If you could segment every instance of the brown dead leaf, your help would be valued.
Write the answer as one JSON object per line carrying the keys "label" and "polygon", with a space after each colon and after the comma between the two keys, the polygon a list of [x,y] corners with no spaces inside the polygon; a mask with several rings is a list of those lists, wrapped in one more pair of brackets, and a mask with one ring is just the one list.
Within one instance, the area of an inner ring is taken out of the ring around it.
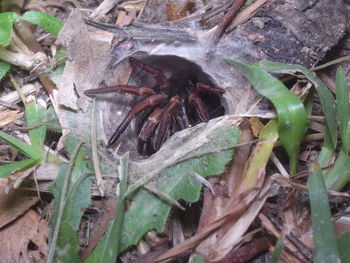
{"label": "brown dead leaf", "polygon": [[[267,180],[264,185],[261,189],[252,189],[242,194],[226,207],[225,212],[223,215],[212,222],[201,232],[188,239],[184,242],[173,248],[169,250],[160,257],[158,258],[156,262],[167,260],[173,257],[181,254],[187,251],[191,250],[195,247],[206,238],[213,235],[213,232],[228,222],[236,221],[244,214],[253,206],[260,206],[260,202],[264,203],[268,195],[271,184],[271,180]],[[248,212],[249,218],[252,215]],[[209,252],[204,251],[206,255]]]}
{"label": "brown dead leaf", "polygon": [[129,0],[131,1],[126,1],[118,6],[124,9],[129,12],[134,11],[138,12],[142,11],[145,7],[147,1],[145,0]]}
{"label": "brown dead leaf", "polygon": [[120,11],[117,18],[116,25],[119,26],[124,26],[130,24],[136,17],[136,11],[134,10],[129,13],[131,14],[126,14],[128,13],[124,11]]}
{"label": "brown dead leaf", "polygon": [[0,179],[0,229],[16,219],[24,213],[31,207],[39,201],[39,198],[26,191],[19,189],[12,191],[8,194],[5,193],[5,189],[7,186],[7,179]]}
{"label": "brown dead leaf", "polygon": [[23,112],[21,112],[18,110],[0,110],[0,127],[3,127],[8,124],[18,119],[23,116]]}
{"label": "brown dead leaf", "polygon": [[263,129],[264,125],[260,120],[260,119],[256,117],[253,117],[249,119],[250,127],[254,136],[257,137],[258,137],[259,134],[262,129]]}
{"label": "brown dead leaf", "polygon": [[96,88],[103,78],[107,65],[109,62],[110,50],[109,50],[111,43],[103,41],[96,41],[90,37],[87,26],[84,22],[81,14],[79,10],[74,10],[68,18],[57,39],[57,43],[67,47],[69,60],[66,63],[59,87],[59,92],[57,96],[59,104],[70,109],[76,110],[81,109],[85,112],[88,105],[88,100],[79,98],[84,96],[84,90]]}
{"label": "brown dead leaf", "polygon": [[40,217],[34,210],[30,210],[5,228],[0,231],[0,241],[1,245],[0,248],[1,262],[9,262],[24,263],[31,262],[42,263],[46,262],[47,252],[48,254],[47,233],[48,225],[46,221],[40,218]]}
{"label": "brown dead leaf", "polygon": [[194,10],[195,4],[190,0],[168,0],[167,3],[167,16],[169,21],[172,21],[180,19],[187,16],[188,14],[193,12]]}

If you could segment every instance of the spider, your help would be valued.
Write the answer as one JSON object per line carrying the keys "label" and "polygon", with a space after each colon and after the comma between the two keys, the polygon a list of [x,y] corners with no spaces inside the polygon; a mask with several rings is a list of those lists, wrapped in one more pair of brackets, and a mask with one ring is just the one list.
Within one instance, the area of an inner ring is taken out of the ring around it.
{"label": "spider", "polygon": [[[169,78],[166,77],[162,70],[141,61],[131,56],[128,60],[134,69],[138,69],[153,77],[156,81],[157,85],[153,87],[124,85],[118,85],[96,89],[92,89],[85,91],[85,96],[94,97],[99,94],[112,93],[128,93],[145,98],[132,107],[117,128],[109,140],[107,147],[111,147],[115,145],[122,133],[126,130],[132,119],[139,115],[145,115],[146,118],[142,120],[139,130],[137,150],[140,155],[150,155],[158,151],[167,138],[177,131],[187,128],[199,122],[207,122],[211,116],[205,102],[216,99],[225,92],[224,90],[198,80],[198,76],[194,73],[188,70],[181,70],[175,73]],[[207,101],[202,99],[205,94]]]}

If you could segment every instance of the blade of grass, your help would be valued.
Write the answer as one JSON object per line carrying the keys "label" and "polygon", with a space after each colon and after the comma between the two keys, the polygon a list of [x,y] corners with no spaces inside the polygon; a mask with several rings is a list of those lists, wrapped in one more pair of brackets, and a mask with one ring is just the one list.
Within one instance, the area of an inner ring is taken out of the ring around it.
{"label": "blade of grass", "polygon": [[247,169],[244,173],[243,179],[241,183],[239,188],[238,193],[243,193],[251,189],[259,186],[259,181],[263,180],[261,172],[265,170],[265,167],[271,155],[274,145],[278,138],[278,125],[275,120],[271,120],[271,121],[267,123],[261,131],[259,137],[259,141],[250,157],[247,167]]}
{"label": "blade of grass", "polygon": [[272,256],[269,262],[270,263],[277,263],[280,257],[282,250],[284,246],[282,240],[280,239],[278,239],[276,243],[275,248],[273,252]]}
{"label": "blade of grass", "polygon": [[[333,96],[329,90],[321,80],[311,71],[300,65],[295,65],[285,64],[274,62],[259,62],[254,64],[254,65],[262,67],[266,71],[275,73],[292,74],[297,73],[295,72],[301,73],[307,77],[313,84],[319,95],[322,107],[326,120],[327,127],[328,133],[326,133],[326,136],[330,136],[329,142],[332,143],[332,148],[335,149],[337,140],[337,133],[336,110],[335,101]],[[320,163],[322,167],[324,166]]]}
{"label": "blade of grass", "polygon": [[30,145],[27,144],[20,140],[5,133],[1,131],[0,132],[0,138],[13,147],[19,151],[32,159],[36,160],[40,160],[41,158],[41,152],[35,148]]}
{"label": "blade of grass", "polygon": [[59,206],[56,222],[52,238],[50,243],[48,257],[47,261],[48,263],[52,263],[54,259],[54,256],[56,248],[56,244],[61,224],[62,216],[64,211],[66,198],[68,189],[68,184],[74,167],[75,161],[77,157],[81,147],[84,144],[81,141],[75,149],[72,155],[65,174],[63,185],[61,191]]}
{"label": "blade of grass", "polygon": [[295,176],[296,172],[297,157],[300,145],[306,131],[307,119],[305,110],[303,104],[297,96],[296,96],[285,87],[282,82],[275,78],[264,70],[264,67],[248,65],[240,62],[234,61],[226,58],[225,61],[235,65],[242,69],[249,82],[251,83],[258,92],[269,99],[275,107],[278,114],[278,125],[279,137],[283,146],[288,154],[290,162],[290,176]]}
{"label": "blade of grass", "polygon": [[0,178],[3,178],[9,176],[13,173],[24,169],[32,167],[38,163],[38,161],[37,160],[29,159],[26,159],[19,161],[3,165],[0,166]]}
{"label": "blade of grass", "polygon": [[92,158],[93,166],[96,178],[96,182],[101,196],[103,197],[104,195],[104,189],[102,179],[102,174],[100,168],[98,153],[97,146],[96,125],[96,101],[94,98],[93,103],[92,111],[90,132],[91,136],[91,142]]}
{"label": "blade of grass", "polygon": [[342,68],[338,67],[336,74],[336,95],[337,115],[339,122],[340,132],[342,143],[341,147],[345,152],[349,152],[350,148],[350,135],[349,122],[350,118],[349,95],[349,91],[347,87],[345,78],[345,74]]}
{"label": "blade of grass", "polygon": [[119,196],[116,209],[115,215],[115,219],[110,222],[109,227],[106,234],[100,241],[97,246],[92,253],[84,263],[99,263],[97,262],[106,263],[112,263],[116,262],[120,244],[124,215],[125,210],[124,207],[125,202],[125,198],[124,198],[127,186],[128,166],[129,155],[128,153],[122,157],[120,161],[119,173],[120,177],[119,190]]}
{"label": "blade of grass", "polygon": [[328,196],[324,181],[322,172],[320,167],[318,163],[311,163],[311,172],[309,176],[308,182],[311,211],[312,226],[313,234],[314,245],[315,247],[314,262],[319,263],[326,262],[324,263],[333,262],[340,262],[340,258],[339,253],[337,242],[330,211]]}
{"label": "blade of grass", "polygon": [[342,236],[338,239],[338,245],[340,253],[341,262],[350,262],[350,245],[349,247],[350,241],[350,232],[348,232]]}
{"label": "blade of grass", "polygon": [[[25,102],[25,114],[27,125],[28,126],[35,126],[35,125],[44,123],[46,120],[46,110],[38,105],[34,100],[33,100],[29,102]],[[43,124],[35,128],[29,129],[28,132],[29,138],[30,136],[31,145],[36,148],[43,153],[44,140],[45,140],[47,129],[47,125]]]}

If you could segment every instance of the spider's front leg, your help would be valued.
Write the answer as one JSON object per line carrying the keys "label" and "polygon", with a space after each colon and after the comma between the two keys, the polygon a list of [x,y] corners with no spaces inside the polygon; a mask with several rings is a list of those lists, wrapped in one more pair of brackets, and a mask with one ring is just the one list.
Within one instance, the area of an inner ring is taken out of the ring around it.
{"label": "spider's front leg", "polygon": [[163,109],[157,108],[153,111],[144,124],[141,130],[139,135],[138,146],[138,152],[143,155],[147,155],[151,154],[160,149],[161,146],[169,135],[170,128],[171,126],[174,113],[176,113],[177,109],[180,104],[180,96],[173,96],[170,101]]}
{"label": "spider's front leg", "polygon": [[107,147],[111,147],[116,143],[120,136],[125,130],[130,123],[132,119],[138,115],[141,112],[147,108],[150,107],[157,105],[161,103],[166,99],[165,96],[158,94],[149,97],[135,105],[133,108],[131,108],[124,119],[117,128],[113,135],[111,137],[109,141]]}

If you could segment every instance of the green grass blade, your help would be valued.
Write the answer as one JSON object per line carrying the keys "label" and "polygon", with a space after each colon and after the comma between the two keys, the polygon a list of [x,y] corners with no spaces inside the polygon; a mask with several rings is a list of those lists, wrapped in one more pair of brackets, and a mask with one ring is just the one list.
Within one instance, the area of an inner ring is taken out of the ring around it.
{"label": "green grass blade", "polygon": [[314,262],[317,263],[340,262],[340,258],[339,253],[336,237],[331,216],[329,204],[328,195],[323,178],[323,175],[320,167],[318,163],[311,163],[311,172],[308,180],[310,204],[311,208],[311,213],[313,236],[315,251],[314,258]]}
{"label": "green grass blade", "polygon": [[321,104],[326,120],[327,127],[328,133],[330,137],[330,143],[332,143],[332,148],[335,149],[337,141],[337,130],[336,111],[336,107],[334,98],[331,92],[319,78],[311,71],[302,66],[298,65],[293,65],[274,62],[259,62],[254,64],[254,65],[262,67],[265,71],[276,73],[293,74],[298,72],[304,74],[313,84],[319,95]]}
{"label": "green grass blade", "polygon": [[[25,103],[25,114],[27,125],[28,126],[33,126],[35,125],[46,121],[46,109],[45,109],[40,106],[33,100],[28,103]],[[37,148],[43,155],[43,148],[45,137],[46,137],[47,125],[40,125],[39,127],[33,128],[28,130],[28,135],[29,135],[32,146]]]}
{"label": "green grass blade", "polygon": [[280,239],[278,239],[276,243],[275,248],[273,252],[272,256],[269,262],[270,263],[277,263],[280,257],[282,250],[284,246],[282,240]]}
{"label": "green grass blade", "polygon": [[4,140],[7,143],[19,151],[32,159],[36,160],[40,160],[42,156],[40,151],[34,147],[25,143],[22,141],[5,133],[1,131],[0,132],[0,139]]}
{"label": "green grass blade", "polygon": [[338,239],[338,245],[340,254],[341,262],[346,263],[350,262],[350,232],[348,232],[342,236]]}
{"label": "green grass blade", "polygon": [[63,27],[63,23],[58,19],[46,13],[37,11],[27,11],[21,18],[21,19],[41,27],[46,31],[55,35],[58,35],[59,31]]}
{"label": "green grass blade", "polygon": [[91,177],[86,176],[86,174],[91,174],[91,169],[87,168],[92,164],[87,164],[85,158],[88,154],[86,148],[81,148],[82,144],[77,139],[73,145],[75,147],[70,157],[70,161],[68,165],[64,164],[61,165],[59,173],[54,184],[50,185],[55,198],[54,209],[50,226],[53,231],[53,235],[50,239],[49,262],[54,260],[54,255],[63,260],[65,257],[79,259],[79,244],[77,234],[84,210],[91,204],[91,186],[92,182]]}
{"label": "green grass blade", "polygon": [[12,28],[13,22],[18,22],[19,17],[16,13],[10,12],[2,12],[4,13],[0,13],[0,46],[4,46],[5,47],[9,45],[13,31],[13,26]]}
{"label": "green grass blade", "polygon": [[7,63],[3,61],[0,61],[0,81],[1,81],[9,70],[10,68],[10,64]]}
{"label": "green grass blade", "polygon": [[252,66],[239,62],[227,59],[225,61],[241,68],[248,80],[258,92],[269,99],[274,105],[278,114],[278,126],[279,136],[282,144],[289,156],[290,162],[290,172],[291,176],[294,176],[296,172],[297,157],[300,145],[306,131],[307,121],[305,109],[303,104],[298,97],[291,92],[277,79],[265,71],[262,67]]}
{"label": "green grass blade", "polygon": [[350,148],[350,135],[349,122],[350,118],[349,95],[349,91],[346,84],[345,75],[343,70],[340,66],[336,73],[336,99],[337,111],[337,115],[339,122],[340,132],[342,143],[342,148],[345,152],[349,152]]}
{"label": "green grass blade", "polygon": [[127,186],[128,167],[128,163],[129,155],[127,154],[121,158],[120,163],[120,168],[119,172],[120,176],[119,192],[119,196],[116,209],[114,221],[113,219],[110,223],[107,232],[98,244],[92,253],[84,263],[99,263],[97,262],[106,263],[112,263],[116,262],[119,249],[121,241],[122,234],[122,230],[124,215],[124,206],[125,200],[124,196],[126,192]]}
{"label": "green grass blade", "polygon": [[325,182],[327,189],[329,189],[339,191],[350,181],[350,159],[348,156],[348,154],[341,150],[333,166],[328,172],[325,177]]}
{"label": "green grass blade", "polygon": [[13,173],[24,169],[32,167],[38,163],[38,160],[29,159],[25,159],[23,160],[3,165],[0,166],[0,178],[3,178],[9,176]]}

